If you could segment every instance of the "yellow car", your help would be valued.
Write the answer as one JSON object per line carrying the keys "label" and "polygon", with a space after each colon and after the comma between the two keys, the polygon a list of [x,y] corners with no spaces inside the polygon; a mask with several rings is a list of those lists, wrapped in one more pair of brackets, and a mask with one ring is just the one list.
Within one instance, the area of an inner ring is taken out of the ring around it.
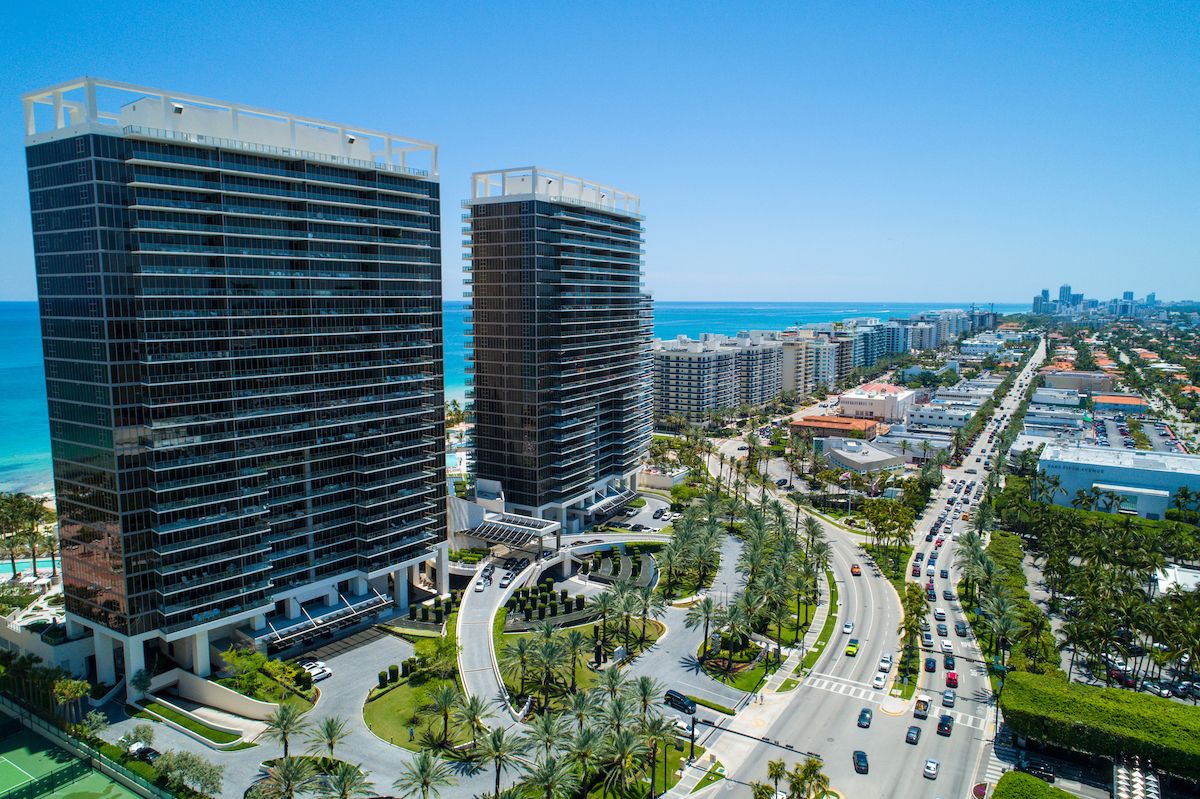
{"label": "yellow car", "polygon": [[969,521],[971,517],[969,513],[963,513],[962,516],[962,520],[967,521]]}
{"label": "yellow car", "polygon": [[846,648],[845,653],[848,656],[856,656],[859,649],[859,640],[855,638],[850,639]]}

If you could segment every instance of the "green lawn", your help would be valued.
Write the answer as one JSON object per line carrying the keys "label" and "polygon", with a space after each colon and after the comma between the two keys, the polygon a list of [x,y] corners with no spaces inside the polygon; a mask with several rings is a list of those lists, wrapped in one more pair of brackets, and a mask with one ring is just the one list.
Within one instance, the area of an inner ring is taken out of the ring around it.
{"label": "green lawn", "polygon": [[217,679],[216,682],[224,687],[247,696],[258,701],[280,704],[294,705],[303,712],[311,710],[314,703],[286,688],[266,675],[260,674],[252,691],[246,692],[239,690],[235,679],[230,677]]}
{"label": "green lawn", "polygon": [[905,584],[908,574],[906,570],[913,553],[913,546],[901,546],[898,553],[895,547],[876,547],[871,544],[865,544],[864,548],[872,557],[882,573],[892,584],[902,598],[905,591]]}
{"label": "green lawn", "polygon": [[690,792],[695,793],[723,779],[724,779],[724,766],[718,761],[713,764],[705,775]]}
{"label": "green lawn", "polygon": [[182,714],[173,709],[152,701],[143,702],[144,710],[135,710],[130,715],[145,719],[156,720],[155,715],[175,723],[195,733],[216,744],[227,744],[239,741],[241,736],[213,728],[188,716]]}
{"label": "green lawn", "polygon": [[[430,691],[444,684],[454,684],[454,680],[442,680],[433,676],[405,680],[393,688],[366,703],[363,710],[365,723],[378,736],[396,745],[413,750],[420,750],[427,743],[441,740],[442,718],[423,709]],[[457,728],[452,719],[450,726],[450,740],[461,741],[468,739],[466,732]],[[409,732],[410,725],[416,735],[410,742]]]}

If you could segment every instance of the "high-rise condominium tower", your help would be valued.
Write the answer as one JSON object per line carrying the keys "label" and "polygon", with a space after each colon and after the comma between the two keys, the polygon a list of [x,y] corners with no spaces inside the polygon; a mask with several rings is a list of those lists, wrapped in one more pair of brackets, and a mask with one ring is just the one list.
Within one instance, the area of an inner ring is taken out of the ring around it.
{"label": "high-rise condominium tower", "polygon": [[69,635],[95,634],[94,676],[105,683],[164,657],[206,675],[212,648],[238,642],[278,650],[354,625],[409,599],[410,577],[432,591],[446,590],[439,204],[436,146],[392,135],[232,104],[85,78],[29,94],[25,103],[28,169]]}
{"label": "high-rise condominium tower", "polygon": [[550,170],[530,167],[474,174],[468,210],[472,307],[471,318],[475,468],[478,491],[500,492],[510,510],[559,521],[568,532],[632,498],[640,458],[650,443],[652,407],[650,376],[651,306],[643,290],[643,226],[639,198],[615,189]]}

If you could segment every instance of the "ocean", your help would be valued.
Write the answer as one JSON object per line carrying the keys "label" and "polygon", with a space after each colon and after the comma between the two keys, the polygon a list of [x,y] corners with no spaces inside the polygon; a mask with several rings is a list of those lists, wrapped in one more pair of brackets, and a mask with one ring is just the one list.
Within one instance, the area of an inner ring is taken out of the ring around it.
{"label": "ocean", "polygon": [[[0,302],[0,389],[4,410],[0,432],[0,490],[45,493],[52,489],[47,412],[38,309],[36,302]],[[970,308],[970,303],[943,301],[894,303],[866,302],[661,302],[654,303],[656,337],[671,338],[681,334],[695,337],[706,332],[732,335],[741,330],[767,330],[814,322],[838,321],[848,317],[900,318],[933,309]],[[465,302],[447,301],[444,308],[446,398],[464,400],[466,343],[464,333]],[[1028,304],[995,304],[997,313],[1028,312]]]}

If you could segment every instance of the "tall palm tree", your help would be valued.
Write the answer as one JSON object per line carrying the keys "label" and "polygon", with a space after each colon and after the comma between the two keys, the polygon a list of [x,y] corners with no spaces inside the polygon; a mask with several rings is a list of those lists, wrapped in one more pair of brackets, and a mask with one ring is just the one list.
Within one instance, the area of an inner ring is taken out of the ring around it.
{"label": "tall palm tree", "polygon": [[500,654],[499,665],[506,671],[516,670],[518,675],[518,684],[517,695],[522,697],[525,693],[526,673],[532,656],[532,644],[529,636],[517,636],[514,641],[505,645]]}
{"label": "tall palm tree", "polygon": [[453,683],[447,682],[439,685],[426,693],[425,709],[441,717],[443,724],[440,741],[444,744],[449,741],[449,725],[451,716],[459,702],[459,692]]}
{"label": "tall palm tree", "polygon": [[547,799],[572,796],[579,787],[579,780],[572,761],[555,757],[548,757],[535,763],[527,769],[524,782],[527,788],[541,793]]}
{"label": "tall palm tree", "polygon": [[487,729],[486,720],[494,715],[493,711],[486,701],[474,694],[463,693],[459,695],[459,700],[454,710],[455,721],[471,730],[472,748],[477,744],[479,734]]}
{"label": "tall palm tree", "polygon": [[674,721],[660,714],[656,714],[648,719],[643,720],[641,732],[643,738],[650,747],[650,795],[651,799],[656,796],[656,771],[658,755],[662,751],[664,768],[663,781],[663,789],[666,790],[666,776],[665,769],[667,748],[676,742],[678,735]]}
{"label": "tall palm tree", "polygon": [[636,702],[639,709],[641,723],[645,724],[651,707],[655,706],[666,689],[661,682],[650,676],[642,675],[635,679],[631,685],[630,694]]}
{"label": "tall palm tree", "polygon": [[786,763],[781,759],[771,759],[767,765],[767,771],[768,779],[772,780],[774,787],[773,796],[779,792],[779,783],[786,777],[788,772]]}
{"label": "tall palm tree", "polygon": [[503,727],[495,727],[488,731],[480,740],[477,756],[483,761],[487,761],[492,765],[495,775],[495,794],[499,794],[502,775],[505,771],[513,769],[523,762],[523,757],[528,750],[527,742]]}
{"label": "tall palm tree", "polygon": [[418,796],[422,799],[438,798],[442,789],[455,785],[457,780],[451,767],[430,749],[419,751],[413,758],[407,760],[402,764],[398,778],[393,782],[393,788],[401,799]]}
{"label": "tall palm tree", "polygon": [[661,594],[655,591],[654,586],[648,585],[634,589],[641,623],[640,641],[644,647],[647,640],[646,631],[647,623],[649,618],[659,619],[666,613],[666,604]]}
{"label": "tall palm tree", "polygon": [[547,759],[556,748],[562,748],[567,742],[571,733],[570,721],[564,716],[547,712],[533,718],[529,723],[524,734],[529,745],[541,747]]}
{"label": "tall palm tree", "polygon": [[694,629],[699,626],[703,626],[703,648],[701,656],[701,661],[708,657],[709,633],[710,626],[720,611],[720,607],[711,596],[705,596],[689,608],[685,617],[685,624],[688,629]]}
{"label": "tall palm tree", "polygon": [[618,600],[616,594],[609,589],[592,598],[590,602],[592,610],[600,616],[600,633],[602,645],[607,648],[608,640],[608,621],[610,617],[618,612]]}
{"label": "tall palm tree", "polygon": [[597,685],[597,688],[607,695],[609,701],[614,700],[621,692],[625,690],[627,679],[619,668],[608,668],[601,672]]}
{"label": "tall palm tree", "polygon": [[363,799],[375,795],[374,786],[361,767],[350,763],[338,761],[321,782],[318,794],[324,799]]}
{"label": "tall palm tree", "polygon": [[632,730],[622,729],[611,734],[602,759],[601,771],[604,775],[603,784],[606,792],[623,794],[640,779],[648,760],[649,748],[645,741]]}
{"label": "tall palm tree", "polygon": [[566,699],[565,713],[576,721],[578,733],[582,733],[586,725],[597,717],[602,709],[603,703],[600,692],[594,690],[588,691],[579,691],[569,695]]}
{"label": "tall palm tree", "polygon": [[349,736],[350,732],[349,727],[345,719],[337,716],[329,716],[324,718],[313,727],[308,733],[309,751],[318,754],[324,751],[330,759],[334,758],[335,747]]}
{"label": "tall palm tree", "polygon": [[602,731],[596,728],[589,727],[580,729],[577,734],[572,737],[567,748],[566,757],[578,768],[578,778],[581,785],[585,785],[598,764],[601,760],[606,747],[605,736]]}
{"label": "tall palm tree", "polygon": [[302,713],[295,705],[283,704],[264,720],[265,729],[263,734],[281,745],[284,759],[289,758],[289,745],[292,738],[302,735],[306,732],[309,726]]}
{"label": "tall palm tree", "polygon": [[583,633],[576,629],[571,629],[562,636],[560,643],[569,664],[570,678],[569,692],[575,694],[577,687],[577,677],[579,658],[585,656],[592,646],[590,641]]}

